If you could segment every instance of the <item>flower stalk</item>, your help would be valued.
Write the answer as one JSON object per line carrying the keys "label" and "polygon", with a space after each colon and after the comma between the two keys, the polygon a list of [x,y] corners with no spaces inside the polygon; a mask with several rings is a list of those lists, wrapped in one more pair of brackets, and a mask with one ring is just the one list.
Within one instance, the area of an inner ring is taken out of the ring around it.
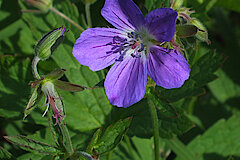
{"label": "flower stalk", "polygon": [[40,80],[41,78],[39,74],[38,75],[37,65],[40,60],[41,59],[37,56],[35,56],[32,62],[32,69],[33,75],[35,79]]}
{"label": "flower stalk", "polygon": [[74,152],[74,150],[72,144],[71,138],[69,134],[68,130],[65,124],[66,123],[58,123],[60,129],[63,136],[64,145],[66,150],[70,157]]}
{"label": "flower stalk", "polygon": [[56,14],[60,16],[64,19],[71,23],[72,24],[82,32],[85,30],[85,29],[71,19],[67,16],[53,7],[51,7],[50,10]]}
{"label": "flower stalk", "polygon": [[90,3],[86,3],[85,5],[85,9],[87,22],[88,26],[87,24],[88,28],[90,28],[92,27],[91,15],[90,8],[91,3],[90,5]]}
{"label": "flower stalk", "polygon": [[155,160],[160,160],[160,152],[159,147],[160,149],[159,142],[159,134],[158,123],[158,119],[156,109],[152,101],[150,100],[149,99],[150,103],[149,105],[150,109],[150,112],[153,126],[154,138],[154,150]]}

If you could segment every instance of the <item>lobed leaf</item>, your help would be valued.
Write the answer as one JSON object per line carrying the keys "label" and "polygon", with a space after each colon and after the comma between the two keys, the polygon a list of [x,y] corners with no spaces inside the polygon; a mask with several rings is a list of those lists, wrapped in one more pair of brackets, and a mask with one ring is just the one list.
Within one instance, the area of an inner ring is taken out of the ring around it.
{"label": "lobed leaf", "polygon": [[119,144],[123,137],[126,133],[131,123],[132,117],[121,120],[112,125],[107,128],[103,135],[94,146],[94,148],[99,155],[101,155],[112,150],[113,149]]}
{"label": "lobed leaf", "polygon": [[149,95],[148,93],[149,99],[154,104],[150,103],[151,106],[151,104],[155,106],[157,110],[157,113],[159,121],[159,128],[160,136],[164,138],[171,138],[175,135],[180,135],[184,133],[194,126],[193,122],[189,120],[190,119],[186,116],[181,108],[174,107],[161,97],[159,96],[160,94],[156,91],[152,89],[151,89]]}
{"label": "lobed leaf", "polygon": [[102,128],[99,128],[94,134],[92,138],[90,143],[89,144],[86,151],[87,153],[92,154],[92,152],[94,148],[95,144],[96,145],[100,138],[102,132]]}
{"label": "lobed leaf", "polygon": [[13,155],[9,152],[0,146],[0,159],[6,159],[4,160],[9,159],[13,158]]}
{"label": "lobed leaf", "polygon": [[236,156],[240,156],[239,149],[240,151],[240,145],[239,143],[240,139],[239,135],[240,131],[240,119],[238,115],[233,115],[233,116],[228,119],[229,120],[221,119],[211,127],[202,135],[198,136],[192,141],[188,144],[188,148],[192,150],[193,152],[199,156],[199,160],[203,160],[203,154],[210,153],[216,153],[223,156],[231,156],[229,155]]}
{"label": "lobed leaf", "polygon": [[59,153],[57,149],[54,147],[44,143],[36,141],[21,135],[17,136],[4,136],[5,139],[14,144],[19,146],[25,150],[33,152],[36,151],[40,153],[53,155],[57,155]]}

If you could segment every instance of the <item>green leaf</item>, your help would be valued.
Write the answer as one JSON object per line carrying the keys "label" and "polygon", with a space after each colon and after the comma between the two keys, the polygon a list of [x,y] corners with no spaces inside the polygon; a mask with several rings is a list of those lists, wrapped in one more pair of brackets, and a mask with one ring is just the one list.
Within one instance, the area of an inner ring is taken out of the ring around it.
{"label": "green leaf", "polygon": [[176,137],[172,138],[174,139],[160,139],[163,140],[170,149],[176,154],[178,158],[176,159],[181,160],[193,160],[197,159],[197,157],[193,151],[192,153],[192,150],[186,146]]}
{"label": "green leaf", "polygon": [[9,159],[13,158],[12,154],[10,153],[6,150],[0,146],[0,159]]}
{"label": "green leaf", "polygon": [[[152,147],[153,145],[153,140],[151,139],[142,139],[137,137],[133,137],[132,140],[133,143],[136,148],[135,157],[137,157],[137,154],[139,157],[139,159],[146,160],[148,160],[152,158],[153,160],[154,155]],[[140,154],[139,156],[138,153]]]}
{"label": "green leaf", "polygon": [[193,36],[198,32],[198,28],[197,27],[193,25],[186,24],[184,25],[176,25],[175,28],[177,37],[178,35],[180,38],[184,38]]}
{"label": "green leaf", "polygon": [[227,75],[223,70],[219,69],[216,73],[219,78],[213,82],[209,83],[208,86],[213,94],[221,103],[225,103],[226,102],[230,104],[231,104],[238,100],[240,96],[240,86],[231,79]]}
{"label": "green leaf", "polygon": [[[135,136],[143,138],[151,138],[153,134],[153,130],[150,112],[149,111],[149,106],[147,97],[136,104],[131,106],[132,107],[124,108],[113,108],[113,110],[111,114],[111,117],[112,121],[122,118],[122,119],[131,116],[133,117],[132,123],[128,131],[128,135],[131,136]],[[160,137],[165,138],[170,138],[174,135],[180,135],[182,134],[193,126],[193,124],[184,114],[182,109],[176,106],[173,106],[167,102],[163,99],[160,99],[162,104],[161,103],[162,107],[155,107],[157,108],[157,112],[159,124],[159,133]]]}
{"label": "green leaf", "polygon": [[[154,160],[153,143],[153,138],[149,139],[147,139],[136,137],[128,138],[130,139],[130,143],[127,142],[124,136],[124,139],[113,152],[111,159],[116,160]],[[161,139],[160,143],[161,159],[161,160],[166,159],[169,155],[170,151],[163,140]]]}
{"label": "green leaf", "polygon": [[52,155],[56,155],[58,154],[58,150],[54,147],[44,143],[36,141],[21,135],[17,136],[4,136],[5,139],[12,143],[16,145],[18,145],[25,150],[29,151],[34,152],[36,151],[40,153]]}
{"label": "green leaf", "polygon": [[4,75],[5,76],[0,76],[0,99],[1,103],[0,112],[0,116],[8,118],[17,117],[17,116],[21,117],[24,110],[27,103],[27,97],[29,96],[30,92],[30,88],[28,84],[29,81],[32,80],[31,63],[29,59],[22,58],[19,56],[14,56],[8,55],[10,56],[0,56],[0,75]]}
{"label": "green leaf", "polygon": [[60,157],[56,156],[48,155],[41,154],[27,153],[28,154],[24,154],[18,157],[17,160],[34,160],[32,159],[37,160],[54,160]]}
{"label": "green leaf", "polygon": [[145,0],[145,5],[149,12],[150,11],[151,11],[158,8],[165,7],[169,7],[169,1],[167,0],[147,0],[146,2]]}
{"label": "green leaf", "polygon": [[102,128],[99,128],[94,134],[91,140],[91,141],[88,146],[86,152],[90,154],[92,154],[92,152],[94,148],[94,147],[97,143],[99,139],[102,132]]}
{"label": "green leaf", "polygon": [[113,149],[119,144],[123,137],[126,133],[131,123],[132,118],[127,118],[123,120],[121,120],[112,125],[107,128],[103,135],[99,140],[94,146],[94,148],[99,155],[101,155],[112,150]]}
{"label": "green leaf", "polygon": [[[240,142],[239,144],[240,139],[239,135],[240,131],[240,119],[238,115],[233,115],[232,117],[227,120],[223,119],[222,119],[217,122],[204,133],[204,134],[197,137],[192,141],[189,143],[188,148],[190,149],[196,154],[200,157],[204,154],[209,153],[216,153],[223,156],[240,156],[239,149],[240,151]],[[201,157],[200,160],[203,160],[203,157]]]}
{"label": "green leaf", "polygon": [[159,96],[160,94],[154,90],[152,89],[151,88],[149,95],[148,93],[149,98],[153,101],[153,105],[156,107],[158,115],[159,123],[159,132],[161,137],[166,138],[171,138],[175,135],[180,135],[184,133],[194,126],[193,125],[192,121],[189,120],[185,114],[184,116],[183,110],[180,108],[174,107],[161,97]]}
{"label": "green leaf", "polygon": [[228,1],[224,0],[218,0],[217,3],[218,6],[222,7],[235,11],[240,12],[240,1],[238,0],[226,0]]}

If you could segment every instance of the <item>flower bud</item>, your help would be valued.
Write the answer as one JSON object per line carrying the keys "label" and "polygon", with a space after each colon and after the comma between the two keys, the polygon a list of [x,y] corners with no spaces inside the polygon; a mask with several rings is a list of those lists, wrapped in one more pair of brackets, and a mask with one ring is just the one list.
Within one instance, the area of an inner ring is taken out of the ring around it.
{"label": "flower bud", "polygon": [[171,8],[175,10],[179,9],[182,5],[184,1],[185,0],[171,0],[170,2]]}
{"label": "flower bud", "polygon": [[61,27],[56,29],[46,34],[38,43],[35,48],[35,53],[37,57],[41,60],[45,60],[49,58],[51,54],[58,46],[61,42],[62,42],[65,30],[64,26]]}
{"label": "flower bud", "polygon": [[195,36],[200,40],[208,43],[209,44],[211,43],[209,39],[208,38],[208,33],[206,28],[199,20],[195,18],[192,18],[188,21],[192,24],[195,25],[198,29],[199,30]]}
{"label": "flower bud", "polygon": [[49,10],[52,6],[52,0],[26,0],[28,4],[29,4],[37,8],[43,12],[45,13],[49,11]]}

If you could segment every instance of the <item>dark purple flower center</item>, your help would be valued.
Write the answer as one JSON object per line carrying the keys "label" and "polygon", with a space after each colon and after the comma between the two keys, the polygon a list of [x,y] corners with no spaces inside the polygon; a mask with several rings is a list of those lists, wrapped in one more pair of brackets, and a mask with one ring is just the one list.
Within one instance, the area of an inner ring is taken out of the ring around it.
{"label": "dark purple flower center", "polygon": [[140,58],[142,53],[144,50],[144,46],[142,42],[141,37],[139,34],[136,34],[133,32],[129,33],[128,33],[128,38],[118,37],[120,36],[114,36],[112,40],[113,41],[106,44],[107,45],[111,45],[112,47],[110,51],[106,52],[106,54],[114,54],[118,53],[119,55],[119,57],[115,60],[118,61],[122,61],[124,57],[129,55],[135,58]]}

